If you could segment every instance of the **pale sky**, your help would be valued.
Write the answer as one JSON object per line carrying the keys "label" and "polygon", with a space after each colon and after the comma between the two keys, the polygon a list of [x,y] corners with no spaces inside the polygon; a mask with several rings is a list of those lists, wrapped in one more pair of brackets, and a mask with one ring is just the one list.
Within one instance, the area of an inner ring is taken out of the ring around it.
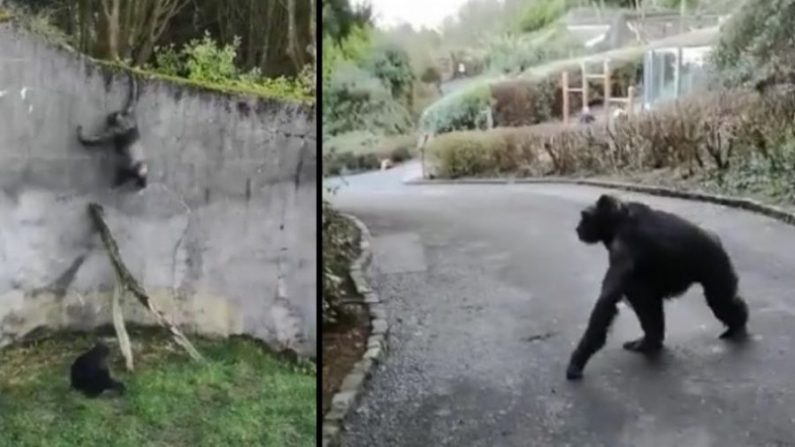
{"label": "pale sky", "polygon": [[[455,15],[466,0],[371,0],[377,26],[392,26],[407,22],[416,28],[423,27],[437,29],[447,16]],[[361,0],[356,0],[351,3],[359,4]]]}

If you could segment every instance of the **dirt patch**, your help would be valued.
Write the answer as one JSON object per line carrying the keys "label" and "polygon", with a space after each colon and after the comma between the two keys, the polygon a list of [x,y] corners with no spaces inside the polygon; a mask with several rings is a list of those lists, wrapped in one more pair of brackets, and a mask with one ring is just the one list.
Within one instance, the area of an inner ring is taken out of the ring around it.
{"label": "dirt patch", "polygon": [[322,357],[323,361],[322,372],[322,410],[324,414],[329,410],[334,393],[338,390],[343,380],[353,367],[362,357],[366,348],[367,338],[370,331],[368,315],[364,306],[357,305],[347,314],[345,320],[331,328],[324,328],[322,340]]}
{"label": "dirt patch", "polygon": [[360,240],[362,236],[355,224],[332,208],[328,202],[323,201],[323,268],[324,274],[323,287],[322,368],[322,410],[324,415],[328,411],[334,394],[353,367],[362,357],[365,351],[370,330],[369,316],[362,296],[357,293],[355,285],[350,276],[351,263],[360,256]]}

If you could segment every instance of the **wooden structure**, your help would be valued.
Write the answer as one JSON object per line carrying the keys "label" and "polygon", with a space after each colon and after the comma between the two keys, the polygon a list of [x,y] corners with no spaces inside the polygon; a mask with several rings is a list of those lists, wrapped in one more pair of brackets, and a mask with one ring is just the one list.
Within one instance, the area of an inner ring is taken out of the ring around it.
{"label": "wooden structure", "polygon": [[563,71],[561,80],[562,90],[562,105],[563,123],[568,125],[570,116],[570,94],[582,94],[583,113],[589,113],[589,80],[601,80],[604,84],[604,112],[606,121],[609,122],[611,117],[610,110],[610,104],[625,104],[624,108],[629,116],[633,113],[635,89],[633,86],[628,87],[628,97],[612,97],[612,87],[610,63],[609,59],[605,59],[602,63],[602,72],[592,73],[588,71],[589,65],[587,60],[582,61],[580,65],[581,75],[581,87],[572,87],[570,84],[568,71]]}

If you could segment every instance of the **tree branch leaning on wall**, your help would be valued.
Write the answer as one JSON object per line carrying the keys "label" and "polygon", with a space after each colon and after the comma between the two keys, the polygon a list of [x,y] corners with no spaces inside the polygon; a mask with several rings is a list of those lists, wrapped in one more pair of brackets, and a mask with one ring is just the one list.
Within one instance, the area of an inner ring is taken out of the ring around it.
{"label": "tree branch leaning on wall", "polygon": [[118,246],[104,220],[104,210],[101,205],[91,202],[88,206],[89,213],[102,240],[108,254],[111,263],[117,276],[117,281],[120,285],[121,290],[126,290],[136,297],[141,304],[151,312],[159,324],[169,330],[175,342],[184,348],[193,359],[199,361],[204,361],[202,356],[179,329],[170,321],[163,312],[155,308],[151,299],[144,289],[127,268],[120,256]]}

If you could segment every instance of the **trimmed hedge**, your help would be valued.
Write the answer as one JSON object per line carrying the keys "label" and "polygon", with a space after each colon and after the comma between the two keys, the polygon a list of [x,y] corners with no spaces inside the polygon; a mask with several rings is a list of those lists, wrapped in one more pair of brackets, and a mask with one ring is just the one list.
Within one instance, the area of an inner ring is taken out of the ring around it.
{"label": "trimmed hedge", "polygon": [[501,128],[478,132],[456,132],[438,136],[429,142],[428,151],[435,175],[444,178],[471,177],[552,175],[604,175],[648,172],[660,169],[674,171],[685,178],[700,176],[706,181],[716,182],[733,191],[765,189],[767,195],[795,195],[795,184],[791,180],[795,175],[795,94],[788,88],[764,96],[745,90],[716,91],[672,103],[655,111],[643,113],[612,124],[609,128],[603,125],[576,125],[548,124],[518,128]]}

